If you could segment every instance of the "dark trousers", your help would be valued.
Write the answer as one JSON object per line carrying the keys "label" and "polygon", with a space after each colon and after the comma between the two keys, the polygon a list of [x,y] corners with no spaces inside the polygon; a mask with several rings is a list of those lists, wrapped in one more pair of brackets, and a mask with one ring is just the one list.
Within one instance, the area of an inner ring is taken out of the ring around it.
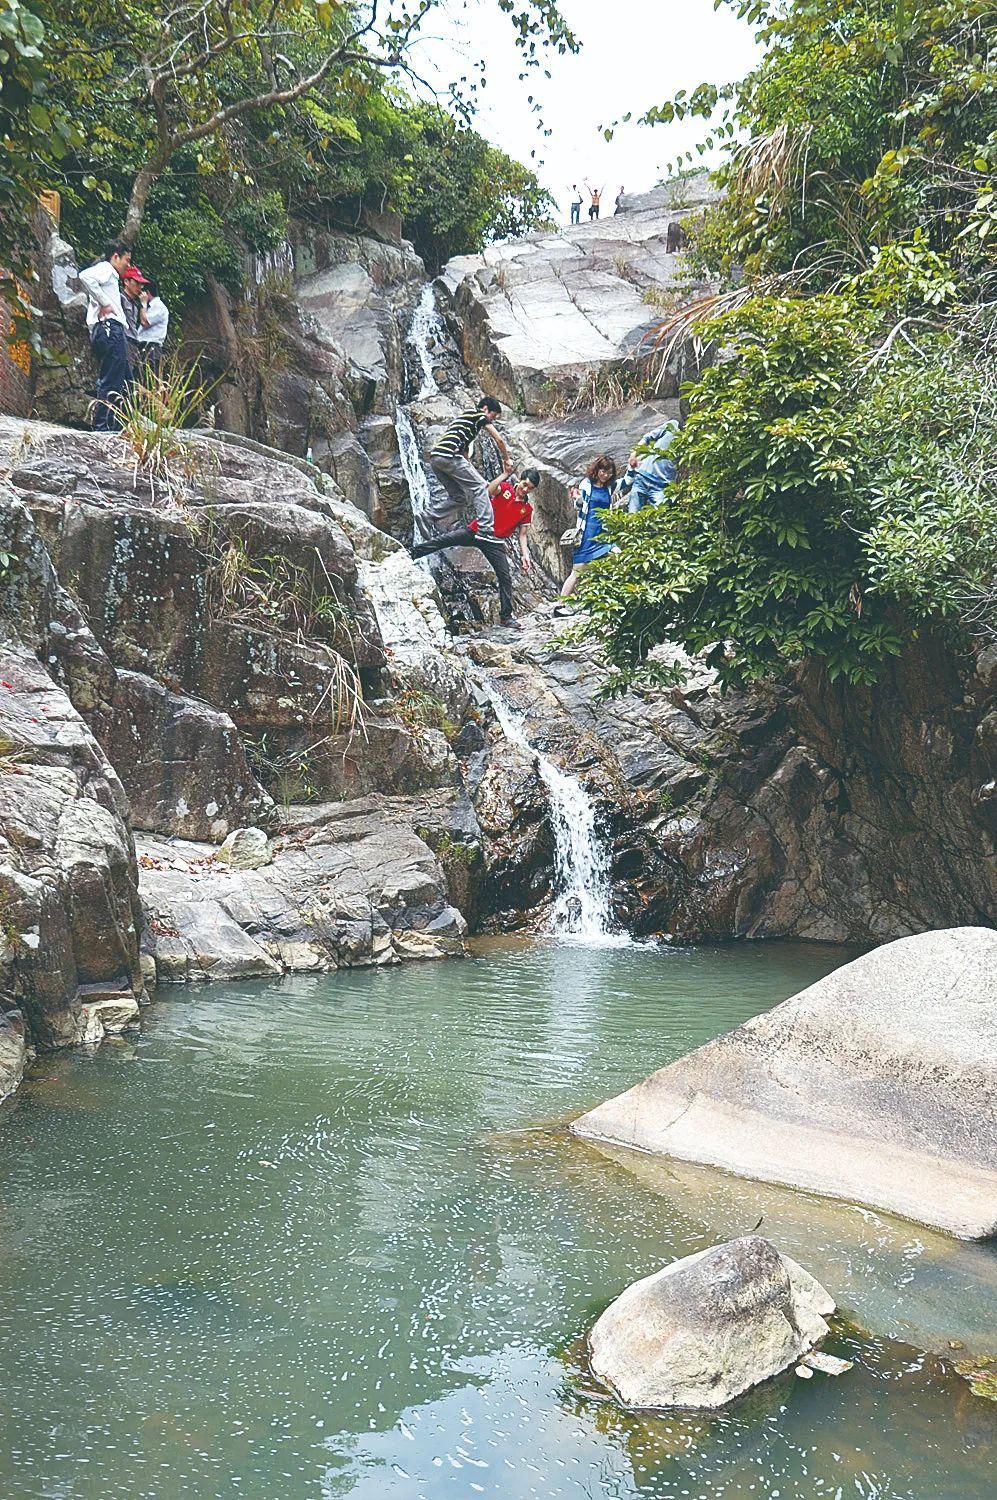
{"label": "dark trousers", "polygon": [[121,428],[116,410],[132,378],[124,326],[114,318],[107,318],[98,322],[90,332],[91,345],[98,367],[97,393],[92,426],[95,431],[116,431]]}
{"label": "dark trousers", "polygon": [[589,216],[590,220],[598,220],[600,213],[600,205],[592,204],[589,209]]}
{"label": "dark trousers", "polygon": [[571,218],[570,220],[571,224],[578,224],[580,220],[581,203],[572,203],[570,208]]}
{"label": "dark trousers", "polygon": [[513,612],[512,579],[508,553],[505,542],[493,537],[483,538],[467,527],[438,536],[431,540],[418,543],[412,549],[412,557],[419,558],[453,547],[473,546],[483,553],[493,570],[498,581],[500,601],[500,616],[503,620],[511,617]]}

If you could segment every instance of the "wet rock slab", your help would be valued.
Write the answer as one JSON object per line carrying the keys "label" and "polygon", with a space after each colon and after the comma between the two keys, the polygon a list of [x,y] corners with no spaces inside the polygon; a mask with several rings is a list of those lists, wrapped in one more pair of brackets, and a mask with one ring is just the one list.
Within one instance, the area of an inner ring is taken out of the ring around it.
{"label": "wet rock slab", "polygon": [[792,1185],[882,1208],[970,1240],[997,1234],[997,931],[959,927],[902,939],[863,956],[778,1006],[652,1075],[642,1083],[584,1115],[570,1128],[581,1136],[721,1167],[740,1175]]}

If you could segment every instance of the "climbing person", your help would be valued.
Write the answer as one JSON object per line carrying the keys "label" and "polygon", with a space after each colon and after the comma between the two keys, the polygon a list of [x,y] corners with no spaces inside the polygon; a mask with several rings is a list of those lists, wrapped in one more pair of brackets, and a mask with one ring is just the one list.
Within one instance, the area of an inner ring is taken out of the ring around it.
{"label": "climbing person", "polygon": [[430,456],[430,465],[445,494],[432,494],[426,511],[416,517],[417,525],[425,538],[432,539],[438,529],[438,524],[455,511],[470,511],[478,523],[478,529],[482,536],[492,535],[493,515],[486,481],[470,461],[468,455],[472,444],[481,432],[485,432],[498,447],[505,472],[512,470],[504,438],[494,424],[501,411],[501,405],[495,397],[483,396],[475,407],[464,410],[449,425],[433,447]]}
{"label": "climbing person", "polygon": [[[611,507],[617,472],[615,461],[605,454],[599,454],[589,465],[579,485],[570,487],[569,493],[575,504],[581,525],[581,533],[573,553],[572,568],[560,590],[561,598],[568,598],[573,594],[585,566],[609,553],[611,546],[603,531],[603,513]],[[563,606],[555,610],[556,614],[569,613],[568,607]]]}
{"label": "climbing person", "polygon": [[140,304],[138,341],[141,361],[145,373],[154,376],[159,373],[169,321],[169,309],[160,296],[157,284],[152,279],[147,279],[140,295]]}
{"label": "climbing person", "polygon": [[96,398],[93,408],[93,427],[95,431],[118,431],[120,426],[117,408],[131,380],[131,370],[127,351],[126,324],[119,279],[130,263],[131,248],[123,242],[111,242],[103,256],[80,272],[79,279],[87,298],[86,323],[98,370]]}
{"label": "climbing person", "polygon": [[600,212],[601,195],[603,191],[603,186],[596,189],[593,188],[586,183],[585,185],[590,195],[590,203],[588,214],[590,221],[598,220]]}
{"label": "climbing person", "polygon": [[513,536],[517,538],[520,566],[527,573],[533,568],[526,536],[533,512],[528,498],[539,487],[540,475],[536,469],[528,468],[517,478],[508,471],[487,486],[493,513],[493,530],[491,535],[481,535],[476,519],[472,520],[467,526],[416,544],[412,548],[412,556],[418,559],[452,547],[475,546],[480,550],[494,571],[498,582],[500,602],[500,624],[506,628],[519,628],[513,614],[512,580],[506,541]]}
{"label": "climbing person", "polygon": [[615,200],[614,215],[619,214],[622,210],[625,190],[623,186],[621,186]]}
{"label": "climbing person", "polygon": [[668,421],[644,435],[630,456],[627,469],[621,479],[614,496],[614,507],[625,503],[630,513],[637,513],[646,506],[661,503],[666,488],[677,478],[677,466],[667,456],[667,450],[679,430],[676,422]]}
{"label": "climbing person", "polygon": [[580,223],[580,215],[583,202],[583,198],[582,193],[577,184],[573,184],[571,188],[570,215],[570,224],[575,225]]}

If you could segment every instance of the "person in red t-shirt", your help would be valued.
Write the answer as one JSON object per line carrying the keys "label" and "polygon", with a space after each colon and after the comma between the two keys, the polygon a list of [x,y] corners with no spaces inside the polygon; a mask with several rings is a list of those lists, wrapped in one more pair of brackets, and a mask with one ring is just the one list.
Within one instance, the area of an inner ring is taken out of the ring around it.
{"label": "person in red t-shirt", "polygon": [[518,479],[508,472],[487,485],[494,515],[494,532],[492,536],[477,536],[478,520],[472,520],[467,526],[416,544],[411,549],[413,558],[420,558],[451,547],[474,546],[484,554],[496,575],[500,598],[500,623],[503,627],[516,629],[518,625],[513,616],[512,580],[506,540],[514,535],[518,538],[520,566],[527,572],[532,566],[525,533],[532,519],[532,508],[528,497],[539,487],[540,477],[537,469],[525,469]]}

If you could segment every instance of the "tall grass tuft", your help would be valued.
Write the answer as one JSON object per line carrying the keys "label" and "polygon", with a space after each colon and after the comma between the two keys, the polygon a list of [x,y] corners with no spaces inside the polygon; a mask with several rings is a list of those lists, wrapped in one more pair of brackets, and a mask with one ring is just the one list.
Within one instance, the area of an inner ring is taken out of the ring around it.
{"label": "tall grass tuft", "polygon": [[136,478],[140,471],[155,488],[161,486],[170,500],[179,500],[185,487],[186,472],[184,462],[186,451],[182,431],[193,423],[203,409],[214,383],[201,379],[198,364],[183,365],[176,359],[164,362],[158,372],[147,371],[129,387],[118,409],[121,437],[134,456]]}

